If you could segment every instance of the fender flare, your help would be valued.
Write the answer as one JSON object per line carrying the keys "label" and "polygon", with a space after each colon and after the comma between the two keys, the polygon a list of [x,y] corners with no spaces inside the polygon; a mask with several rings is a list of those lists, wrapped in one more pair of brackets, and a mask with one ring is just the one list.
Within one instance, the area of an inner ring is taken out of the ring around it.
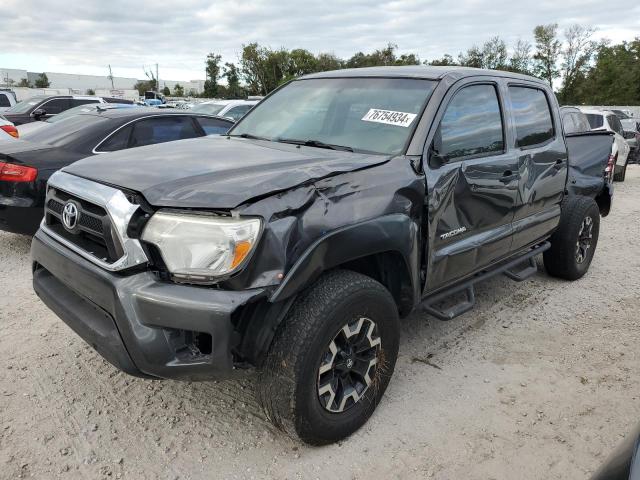
{"label": "fender flare", "polygon": [[331,231],[311,244],[296,262],[286,275],[283,281],[269,299],[273,303],[285,300],[296,294],[313,282],[325,271],[352,260],[390,251],[399,253],[403,259],[410,278],[414,305],[419,301],[421,289],[419,261],[420,257],[420,231],[419,224],[405,214],[398,213],[387,215]]}

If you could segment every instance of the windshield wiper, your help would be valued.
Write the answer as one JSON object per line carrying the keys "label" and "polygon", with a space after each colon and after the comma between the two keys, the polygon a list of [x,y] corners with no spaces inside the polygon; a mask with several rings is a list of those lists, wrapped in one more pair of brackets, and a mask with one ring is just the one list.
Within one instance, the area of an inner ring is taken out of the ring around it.
{"label": "windshield wiper", "polygon": [[229,137],[237,137],[249,139],[271,141],[271,139],[264,137],[254,135],[247,133],[244,133],[235,135],[234,134],[226,135]]}
{"label": "windshield wiper", "polygon": [[286,143],[311,147],[353,152],[354,150],[352,147],[340,145],[326,143],[321,141],[312,139],[304,140],[281,138],[273,140],[280,143]]}

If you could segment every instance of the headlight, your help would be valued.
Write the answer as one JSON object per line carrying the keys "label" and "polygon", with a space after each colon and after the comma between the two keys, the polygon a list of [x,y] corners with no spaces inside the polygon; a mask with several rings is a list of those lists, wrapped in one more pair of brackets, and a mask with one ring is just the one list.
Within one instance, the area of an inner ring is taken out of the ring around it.
{"label": "headlight", "polygon": [[256,245],[261,230],[261,221],[255,218],[247,219],[221,217],[205,214],[194,214],[161,210],[153,215],[146,225],[142,234],[142,240],[157,246],[164,262],[175,280],[196,283],[210,283],[239,269]]}

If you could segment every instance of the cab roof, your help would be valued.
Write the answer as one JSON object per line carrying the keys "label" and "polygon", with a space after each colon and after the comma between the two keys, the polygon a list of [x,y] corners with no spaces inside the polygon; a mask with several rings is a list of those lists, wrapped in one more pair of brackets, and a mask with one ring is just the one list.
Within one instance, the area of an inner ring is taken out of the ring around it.
{"label": "cab roof", "polygon": [[548,85],[545,81],[528,75],[504,71],[452,66],[436,66],[412,65],[410,66],[388,66],[357,68],[337,70],[315,73],[303,76],[302,79],[321,78],[371,77],[418,78],[418,79],[439,80],[449,77],[454,80],[474,76],[487,76],[509,78],[531,81],[543,84]]}

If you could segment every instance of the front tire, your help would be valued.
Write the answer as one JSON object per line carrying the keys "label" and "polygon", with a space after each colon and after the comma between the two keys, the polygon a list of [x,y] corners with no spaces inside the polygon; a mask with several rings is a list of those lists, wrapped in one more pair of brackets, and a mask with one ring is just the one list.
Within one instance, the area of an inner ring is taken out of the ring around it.
{"label": "front tire", "polygon": [[389,291],[378,282],[369,277],[351,271],[335,270],[324,275],[314,284],[305,290],[295,302],[277,333],[264,365],[258,384],[258,397],[268,417],[277,427],[309,444],[321,445],[335,442],[348,436],[360,428],[371,416],[387,387],[394,369],[399,345],[399,323],[397,307]]}
{"label": "front tire", "polygon": [[576,280],[580,278],[588,271],[595,252],[599,236],[600,214],[598,206],[594,200],[588,197],[578,196],[571,196],[566,198],[562,205],[562,210],[559,227],[550,238],[551,248],[543,253],[543,257],[546,270],[552,276],[570,280]]}

